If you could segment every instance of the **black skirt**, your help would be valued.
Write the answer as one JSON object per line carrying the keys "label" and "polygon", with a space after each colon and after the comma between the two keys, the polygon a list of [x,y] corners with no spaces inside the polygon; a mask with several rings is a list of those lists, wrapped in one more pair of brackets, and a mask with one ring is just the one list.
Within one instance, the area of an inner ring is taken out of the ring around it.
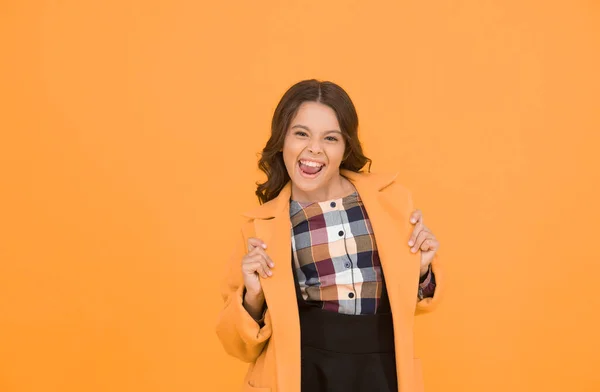
{"label": "black skirt", "polygon": [[390,307],[384,280],[381,302],[377,315],[348,315],[325,310],[306,301],[302,297],[296,276],[295,278],[296,290],[299,309],[301,332],[301,392],[398,392],[392,313]]}

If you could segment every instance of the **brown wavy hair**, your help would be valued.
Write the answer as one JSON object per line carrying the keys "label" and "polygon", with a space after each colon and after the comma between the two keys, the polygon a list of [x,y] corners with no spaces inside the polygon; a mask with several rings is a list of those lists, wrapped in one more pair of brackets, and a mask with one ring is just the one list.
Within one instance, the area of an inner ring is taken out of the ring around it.
{"label": "brown wavy hair", "polygon": [[369,162],[368,173],[370,169],[372,161],[364,155],[358,136],[358,117],[355,107],[347,93],[338,85],[332,82],[312,79],[301,81],[290,87],[285,93],[279,102],[274,112],[271,125],[271,135],[260,155],[258,166],[267,176],[267,181],[263,183],[256,183],[257,187],[256,192],[260,205],[275,198],[290,179],[284,163],[282,149],[288,128],[300,105],[304,102],[310,101],[324,104],[332,108],[336,114],[345,142],[345,152],[340,168],[358,172]]}

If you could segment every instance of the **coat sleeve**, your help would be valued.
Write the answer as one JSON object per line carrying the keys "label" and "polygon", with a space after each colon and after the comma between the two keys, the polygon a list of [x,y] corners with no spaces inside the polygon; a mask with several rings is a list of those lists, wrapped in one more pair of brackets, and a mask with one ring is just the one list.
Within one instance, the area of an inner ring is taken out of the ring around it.
{"label": "coat sleeve", "polygon": [[419,314],[431,312],[433,310],[437,307],[442,297],[442,290],[443,290],[445,281],[443,275],[443,270],[440,263],[440,258],[439,253],[436,252],[431,265],[432,267],[432,271],[435,276],[436,283],[435,290],[432,297],[424,298],[418,301],[416,307],[415,314]]}
{"label": "coat sleeve", "polygon": [[261,352],[272,333],[270,314],[268,308],[264,316],[264,323],[259,324],[246,310],[243,305],[244,284],[241,269],[241,261],[246,252],[246,242],[241,230],[233,251],[229,259],[226,273],[221,285],[221,294],[224,301],[224,306],[218,316],[216,330],[218,337],[227,353],[245,362],[254,362]]}

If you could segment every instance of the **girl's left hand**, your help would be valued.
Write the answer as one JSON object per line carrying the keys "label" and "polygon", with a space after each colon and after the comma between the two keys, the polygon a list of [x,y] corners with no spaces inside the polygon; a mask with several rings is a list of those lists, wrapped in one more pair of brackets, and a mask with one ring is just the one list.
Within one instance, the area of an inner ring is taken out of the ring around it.
{"label": "girl's left hand", "polygon": [[424,225],[422,212],[417,209],[411,214],[410,223],[415,226],[408,243],[411,252],[416,253],[420,248],[421,252],[421,267],[420,265],[421,276],[427,272],[436,252],[439,248],[439,243],[429,228]]}

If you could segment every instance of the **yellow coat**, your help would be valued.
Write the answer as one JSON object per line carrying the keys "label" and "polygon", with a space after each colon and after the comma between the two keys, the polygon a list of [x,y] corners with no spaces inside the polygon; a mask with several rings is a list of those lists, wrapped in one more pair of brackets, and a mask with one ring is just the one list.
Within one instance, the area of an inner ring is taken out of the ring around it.
{"label": "yellow coat", "polygon": [[[225,349],[229,354],[250,364],[241,390],[259,392],[300,392],[300,325],[291,259],[291,224],[289,216],[289,203],[292,182],[288,182],[276,198],[244,214],[247,219],[242,226],[241,235],[237,238],[222,292],[225,303],[217,321],[217,334]],[[439,302],[444,282],[438,254],[434,258],[432,265],[437,284],[434,297],[418,301],[417,295],[420,271],[420,252],[412,254],[407,243],[413,228],[409,221],[410,215],[414,209],[410,191],[395,181],[397,174],[370,173],[357,173],[341,169],[340,173],[351,181],[359,193],[367,211],[372,225],[384,274],[394,321],[395,345],[399,392],[423,392],[423,384],[420,360],[414,357],[413,331],[415,314],[432,310]],[[258,237],[267,244],[267,252],[275,263],[272,277],[260,280],[268,306],[262,327],[249,315],[242,305],[243,279],[241,271],[241,260],[247,252],[247,237]]]}

